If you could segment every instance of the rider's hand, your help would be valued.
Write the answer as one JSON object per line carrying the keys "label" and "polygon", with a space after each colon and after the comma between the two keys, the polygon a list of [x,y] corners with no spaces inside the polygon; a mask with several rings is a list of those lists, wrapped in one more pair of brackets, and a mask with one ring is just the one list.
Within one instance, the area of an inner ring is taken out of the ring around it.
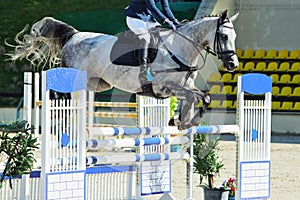
{"label": "rider's hand", "polygon": [[164,21],[164,23],[169,29],[176,30],[176,27],[173,23],[173,22],[167,19]]}
{"label": "rider's hand", "polygon": [[180,23],[176,18],[175,20],[174,18],[173,23],[175,26],[180,26],[181,25],[181,21]]}

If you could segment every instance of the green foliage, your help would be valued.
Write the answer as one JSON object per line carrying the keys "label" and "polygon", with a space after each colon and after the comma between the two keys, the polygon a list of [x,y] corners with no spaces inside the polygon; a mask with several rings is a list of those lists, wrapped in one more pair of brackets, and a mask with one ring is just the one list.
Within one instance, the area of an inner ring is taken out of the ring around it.
{"label": "green foliage", "polygon": [[177,108],[177,103],[178,101],[176,97],[175,96],[171,96],[173,97],[170,97],[170,116],[171,118],[174,117],[175,111]]}
{"label": "green foliage", "polygon": [[27,174],[32,170],[33,164],[35,160],[34,156],[34,152],[38,147],[37,138],[34,138],[30,131],[34,129],[30,126],[27,121],[23,120],[24,121],[17,121],[10,124],[3,129],[0,135],[0,151],[1,155],[5,155],[6,159],[7,159],[5,168],[1,176],[0,183],[0,189],[6,177],[9,179],[10,187],[12,187],[11,179],[16,177],[20,175]]}
{"label": "green foliage", "polygon": [[[220,150],[218,146],[219,144],[220,138],[210,138],[210,136],[206,134],[196,134],[194,140],[194,172],[199,174],[200,176],[200,181],[199,185],[202,187],[213,187],[213,176],[219,174],[220,170],[224,165],[219,159],[218,152]],[[203,183],[203,180],[206,176],[208,179],[208,185]]]}

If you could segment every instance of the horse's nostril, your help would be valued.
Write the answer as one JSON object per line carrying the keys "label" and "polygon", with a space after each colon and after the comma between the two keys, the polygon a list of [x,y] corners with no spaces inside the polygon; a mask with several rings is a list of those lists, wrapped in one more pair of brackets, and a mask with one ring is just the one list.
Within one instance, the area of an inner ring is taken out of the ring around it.
{"label": "horse's nostril", "polygon": [[238,67],[233,63],[235,62],[230,62],[229,65],[229,69],[234,69]]}

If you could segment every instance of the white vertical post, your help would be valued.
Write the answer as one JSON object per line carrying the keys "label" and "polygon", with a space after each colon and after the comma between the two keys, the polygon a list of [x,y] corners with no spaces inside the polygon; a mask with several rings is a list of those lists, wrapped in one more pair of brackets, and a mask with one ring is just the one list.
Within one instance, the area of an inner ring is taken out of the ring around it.
{"label": "white vertical post", "polygon": [[51,103],[49,97],[49,90],[46,91],[46,72],[42,70],[42,90],[44,94],[42,96],[42,100],[43,104],[42,107],[42,134],[41,155],[42,159],[43,157],[41,164],[41,171],[40,198],[43,199],[46,197],[46,175],[50,170],[50,159],[49,151],[50,145],[48,141],[52,141],[50,139],[50,123],[49,119],[51,118],[49,108],[51,107]]}
{"label": "white vertical post", "polygon": [[34,127],[35,127],[34,131],[35,137],[38,137],[39,132],[40,128],[40,105],[36,104],[40,101],[39,97],[40,91],[40,85],[39,87],[40,82],[39,80],[40,76],[39,73],[35,73],[34,80],[34,112]]}
{"label": "white vertical post", "polygon": [[90,91],[88,91],[88,127],[90,131],[91,129],[92,128],[94,123],[93,122],[94,117],[93,116],[94,108],[93,104],[94,100],[94,92]]}
{"label": "white vertical post", "polygon": [[23,119],[28,121],[28,122],[31,126],[31,118],[32,98],[32,73],[28,72],[25,72],[24,75],[24,92],[23,115]]}
{"label": "white vertical post", "polygon": [[[27,121],[30,126],[31,126],[32,118],[31,120],[32,114],[31,116],[32,109],[31,111],[32,105],[32,73],[30,72],[25,72],[24,75],[24,89],[23,114],[23,119]],[[30,182],[30,175],[28,174],[24,175],[22,175],[21,184],[21,192],[20,190],[21,196],[21,200],[28,200],[30,193],[29,195],[30,188],[29,190]]]}
{"label": "white vertical post", "polygon": [[[194,157],[193,159],[194,150],[193,146],[194,142],[194,135],[192,132],[190,135],[190,156],[189,163],[187,163],[187,189],[186,200],[193,200],[193,171]],[[194,115],[194,104],[192,104],[191,108],[190,119],[192,119]]]}
{"label": "white vertical post", "polygon": [[269,92],[265,94],[265,106],[267,107],[266,112],[265,121],[266,125],[265,142],[266,145],[265,150],[266,151],[264,156],[266,160],[270,160],[270,155],[271,133],[271,112],[272,98],[272,94]]}
{"label": "white vertical post", "polygon": [[85,150],[86,144],[86,91],[84,90],[82,90],[78,92],[79,94],[79,108],[78,112],[79,116],[79,121],[77,122],[79,126],[78,129],[79,129],[78,140],[78,146],[79,158],[78,156],[79,161],[78,166],[79,170],[85,170],[86,168],[86,148]]}

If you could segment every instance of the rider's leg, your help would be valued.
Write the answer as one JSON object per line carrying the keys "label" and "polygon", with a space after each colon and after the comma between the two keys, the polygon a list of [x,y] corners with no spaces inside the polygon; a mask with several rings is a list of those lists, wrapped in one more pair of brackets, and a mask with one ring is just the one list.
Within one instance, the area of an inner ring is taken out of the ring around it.
{"label": "rider's leg", "polygon": [[128,27],[141,39],[141,46],[139,50],[138,55],[140,66],[140,73],[139,77],[141,82],[143,91],[145,91],[150,90],[148,86],[149,82],[147,79],[148,61],[148,48],[150,41],[150,34],[148,30],[158,24],[157,22],[145,22],[139,19],[128,17],[126,19]]}
{"label": "rider's leg", "polygon": [[140,45],[141,44],[138,55],[138,57],[140,65],[140,72],[139,76],[142,86],[143,90],[147,89],[148,87],[146,86],[150,83],[149,82],[147,78],[148,62],[148,41],[147,41],[143,38],[142,37]]}

